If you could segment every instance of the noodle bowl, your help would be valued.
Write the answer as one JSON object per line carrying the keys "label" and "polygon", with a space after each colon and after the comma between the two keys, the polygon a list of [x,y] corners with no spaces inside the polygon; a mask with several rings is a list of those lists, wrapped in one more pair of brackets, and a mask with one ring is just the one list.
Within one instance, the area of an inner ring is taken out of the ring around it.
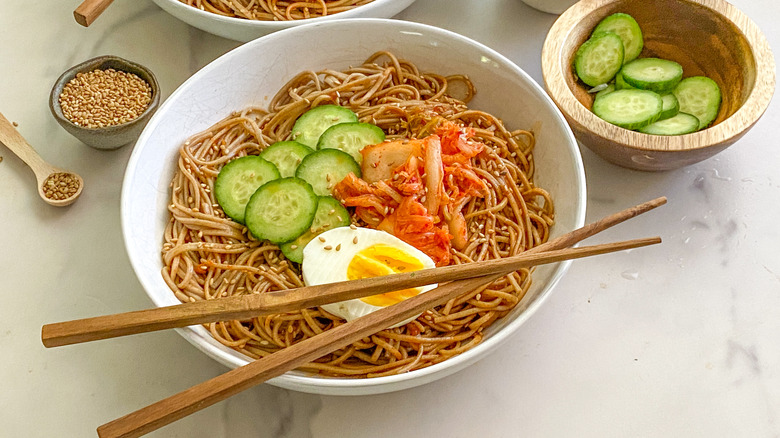
{"label": "noodle bowl", "polygon": [[[436,114],[475,126],[480,141],[494,145],[495,154],[482,154],[473,161],[487,181],[518,180],[518,198],[498,191],[470,201],[464,208],[476,236],[484,232],[488,240],[453,254],[454,263],[509,254],[581,226],[584,221],[584,175],[576,144],[563,118],[536,83],[501,55],[465,38],[428,26],[394,20],[343,20],[339,23],[302,26],[263,38],[237,48],[198,72],[164,102],[137,142],[129,162],[122,193],[122,222],[129,258],[145,290],[158,307],[189,300],[300,285],[298,266],[284,261],[274,245],[249,239],[242,227],[222,217],[206,188],[220,166],[229,160],[222,147],[232,156],[257,153],[261,147],[287,135],[291,122],[309,107],[337,101],[355,109],[362,120],[377,122],[391,138],[402,138],[424,129],[425,101],[436,95]],[[360,394],[386,392],[429,382],[466,367],[497,347],[537,309],[569,264],[565,262],[537,267],[530,285],[525,271],[503,281],[486,294],[481,290],[421,317],[413,324],[390,330],[306,367],[269,380],[271,384],[301,391],[329,394]],[[185,339],[223,364],[234,367],[342,321],[316,308],[258,320],[189,327],[177,330]],[[399,86],[361,102],[368,94],[340,89],[336,97],[321,92],[350,69],[367,69],[360,65],[371,53],[388,48],[404,60],[396,62],[385,53],[369,62],[377,65],[359,73],[394,80],[396,71],[411,71],[409,78],[427,77],[420,87]],[[202,257],[222,264],[210,275],[199,266]],[[327,54],[314,49],[324,37],[335,44]],[[357,32],[367,35],[358,47],[349,43],[349,36]],[[548,190],[555,203],[553,227],[549,227],[552,203],[542,189]],[[220,245],[193,256],[190,252],[211,243]],[[251,268],[227,269],[238,264],[252,258]],[[200,170],[187,179],[186,165]],[[173,237],[188,236],[187,247]],[[496,231],[495,244],[489,241],[490,229]],[[411,113],[411,124],[398,122]],[[165,245],[166,264],[161,256],[161,245]],[[301,50],[289,51],[291,40]],[[467,77],[477,93],[469,93]],[[173,198],[171,182],[179,189]],[[516,224],[502,223],[501,215]],[[419,336],[432,338],[420,343]],[[522,174],[534,182],[523,182]]]}
{"label": "noodle bowl", "polygon": [[[452,250],[452,263],[460,264],[515,255],[546,241],[554,219],[553,203],[548,193],[534,184],[533,133],[525,130],[510,131],[496,116],[467,107],[475,88],[466,77],[423,73],[413,64],[388,52],[378,52],[361,65],[343,71],[329,70],[300,72],[272,100],[267,111],[254,107],[238,112],[186,141],[180,151],[178,170],[172,182],[171,221],[165,232],[163,278],[179,299],[183,302],[278,290],[304,286],[298,266],[284,259],[277,246],[254,239],[244,226],[226,218],[212,194],[218,170],[231,158],[258,153],[270,144],[290,138],[292,123],[307,109],[327,103],[350,107],[362,121],[380,126],[390,138],[422,138],[430,123],[440,118],[474,129],[474,139],[484,143],[487,148],[473,159],[474,172],[488,187],[483,197],[470,197],[462,210],[467,223],[468,244],[462,251]],[[385,330],[301,368],[339,377],[373,377],[401,373],[433,365],[472,348],[482,340],[484,328],[510,311],[523,297],[531,283],[530,271],[521,270],[428,312],[405,326]],[[256,360],[343,323],[340,319],[318,308],[239,321],[212,323],[207,328],[219,342]],[[448,94],[450,83],[466,84],[462,101]],[[355,225],[366,226],[359,217],[352,217]]]}
{"label": "noodle bowl", "polygon": [[269,33],[305,24],[329,22],[335,19],[364,18],[389,18],[395,16],[416,0],[307,0],[303,1],[269,0],[152,0],[160,7],[170,14],[190,25],[216,35],[238,41],[247,42]]}
{"label": "noodle bowl", "polygon": [[240,18],[252,20],[297,20],[328,16],[353,9],[370,3],[375,0],[318,0],[312,1],[262,0],[249,2],[240,0],[178,0],[183,3],[196,8],[223,16]]}

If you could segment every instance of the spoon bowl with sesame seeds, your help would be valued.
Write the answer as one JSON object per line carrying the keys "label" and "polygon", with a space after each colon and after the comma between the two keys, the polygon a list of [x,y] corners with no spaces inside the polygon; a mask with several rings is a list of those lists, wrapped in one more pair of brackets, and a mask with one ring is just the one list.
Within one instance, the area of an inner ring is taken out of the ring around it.
{"label": "spoon bowl with sesame seeds", "polygon": [[72,204],[80,195],[84,185],[83,180],[78,174],[58,168],[44,161],[34,149],[5,117],[0,112],[0,141],[32,169],[36,177],[39,196],[50,205],[61,207]]}

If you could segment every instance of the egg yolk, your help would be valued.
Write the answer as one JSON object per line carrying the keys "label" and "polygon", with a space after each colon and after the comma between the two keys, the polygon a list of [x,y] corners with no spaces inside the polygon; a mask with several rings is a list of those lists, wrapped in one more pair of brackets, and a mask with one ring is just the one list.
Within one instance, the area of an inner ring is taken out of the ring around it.
{"label": "egg yolk", "polygon": [[[420,270],[425,267],[419,260],[400,249],[389,245],[381,244],[375,244],[357,252],[350,262],[347,269],[347,279],[352,280],[374,277]],[[384,307],[395,304],[420,293],[421,288],[411,288],[362,298],[360,299],[370,305]]]}

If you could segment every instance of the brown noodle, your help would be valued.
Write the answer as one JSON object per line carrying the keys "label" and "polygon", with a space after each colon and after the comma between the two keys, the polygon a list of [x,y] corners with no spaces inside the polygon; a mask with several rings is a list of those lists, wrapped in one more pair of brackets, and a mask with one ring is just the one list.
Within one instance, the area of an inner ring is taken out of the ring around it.
{"label": "brown noodle", "polygon": [[[452,263],[464,263],[514,255],[546,241],[554,218],[553,204],[547,192],[534,185],[533,132],[521,130],[510,131],[494,116],[465,106],[475,91],[467,77],[421,73],[415,65],[384,51],[372,55],[363,65],[339,71],[302,72],[288,82],[272,100],[268,110],[253,107],[235,113],[184,143],[180,150],[179,165],[172,182],[171,219],[164,234],[162,277],[182,302],[277,290],[302,286],[299,265],[286,261],[276,245],[253,239],[245,227],[227,218],[217,204],[212,191],[217,172],[224,164],[235,157],[256,154],[271,143],[288,138],[294,119],[313,106],[334,103],[352,108],[362,121],[378,124],[387,134],[388,139],[416,137],[425,122],[420,115],[439,116],[472,127],[487,148],[472,160],[475,170],[489,186],[485,198],[471,198],[463,210],[469,229],[469,245],[462,251],[453,250]],[[402,327],[382,331],[301,368],[327,375],[347,377],[368,377],[389,375],[427,367],[470,349],[481,342],[485,328],[513,309],[531,285],[530,271],[522,270],[424,313],[421,317]],[[345,322],[316,307],[284,314],[205,325],[218,341],[252,358],[259,358]],[[468,92],[458,101],[447,92],[457,84]],[[362,225],[356,217],[352,222]]]}
{"label": "brown noodle", "polygon": [[297,1],[281,0],[179,0],[180,2],[202,10],[224,16],[253,20],[272,21],[285,21],[306,19],[331,15],[371,3],[375,0],[301,0]]}

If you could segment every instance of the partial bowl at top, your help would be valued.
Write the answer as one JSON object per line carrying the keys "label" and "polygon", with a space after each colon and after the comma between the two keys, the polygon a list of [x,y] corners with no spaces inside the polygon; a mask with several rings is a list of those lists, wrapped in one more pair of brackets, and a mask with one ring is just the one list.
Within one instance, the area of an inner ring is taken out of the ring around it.
{"label": "partial bowl at top", "polygon": [[357,18],[391,18],[412,4],[416,0],[375,0],[369,3],[341,12],[306,19],[294,20],[252,20],[221,15],[196,8],[188,5],[178,0],[153,0],[157,5],[170,14],[188,24],[202,30],[225,38],[243,42],[249,41],[276,31],[298,26],[302,24],[325,22],[336,19]]}
{"label": "partial bowl at top", "polygon": [[[388,51],[415,64],[423,72],[434,72],[444,76],[462,74],[468,76],[477,89],[468,107],[492,113],[512,129],[534,129],[536,142],[534,149],[534,182],[549,191],[555,203],[555,224],[552,229],[552,238],[583,225],[586,202],[584,172],[577,144],[564,118],[540,86],[514,63],[495,51],[463,36],[427,25],[387,19],[349,19],[311,24],[278,32],[240,46],[207,65],[178,88],[161,106],[138,140],[128,163],[121,195],[121,217],[125,244],[132,265],[145,291],[158,307],[180,303],[163,278],[161,254],[164,233],[169,220],[170,188],[181,146],[190,136],[206,130],[235,111],[254,106],[266,107],[277,92],[297,74],[305,71],[340,70],[359,65],[377,51]],[[301,391],[329,394],[362,394],[388,392],[422,384],[450,374],[480,359],[519,329],[550,293],[570,263],[565,262],[537,267],[531,288],[515,309],[486,329],[483,343],[464,353],[425,368],[397,375],[369,378],[335,378],[294,371],[270,380],[272,384]],[[211,357],[232,368],[247,364],[251,359],[217,342],[203,325],[178,330],[182,336]],[[320,41],[328,41],[328,50],[321,50]],[[354,35],[361,35],[360,44],[354,44]]]}
{"label": "partial bowl at top", "polygon": [[[99,150],[113,150],[133,142],[138,138],[146,124],[156,110],[160,100],[159,86],[155,76],[151,70],[144,66],[117,56],[106,55],[87,60],[66,70],[56,81],[51,90],[49,100],[50,111],[59,124],[67,131],[87,145]],[[107,70],[109,69],[134,74],[147,83],[151,93],[151,100],[141,114],[137,117],[124,123],[96,128],[91,128],[79,125],[70,120],[63,112],[60,102],[60,97],[66,85],[80,73],[85,73],[97,70]]]}
{"label": "partial bowl at top", "polygon": [[[736,142],[757,122],[767,108],[775,87],[775,64],[767,41],[754,22],[732,5],[722,0],[658,0],[650,1],[618,0],[582,0],[563,13],[553,25],[543,46],[542,63],[544,81],[549,94],[564,114],[580,142],[608,161],[629,168],[652,171],[674,169],[709,158]],[[721,87],[722,101],[718,115],[710,127],[694,133],[676,136],[649,135],[620,128],[601,119],[592,113],[593,94],[587,93],[589,87],[578,81],[572,66],[577,49],[589,38],[594,28],[602,19],[616,12],[627,13],[636,19],[644,35],[644,48],[639,57],[656,57],[676,61],[682,65],[685,77],[703,75],[712,79]]]}

